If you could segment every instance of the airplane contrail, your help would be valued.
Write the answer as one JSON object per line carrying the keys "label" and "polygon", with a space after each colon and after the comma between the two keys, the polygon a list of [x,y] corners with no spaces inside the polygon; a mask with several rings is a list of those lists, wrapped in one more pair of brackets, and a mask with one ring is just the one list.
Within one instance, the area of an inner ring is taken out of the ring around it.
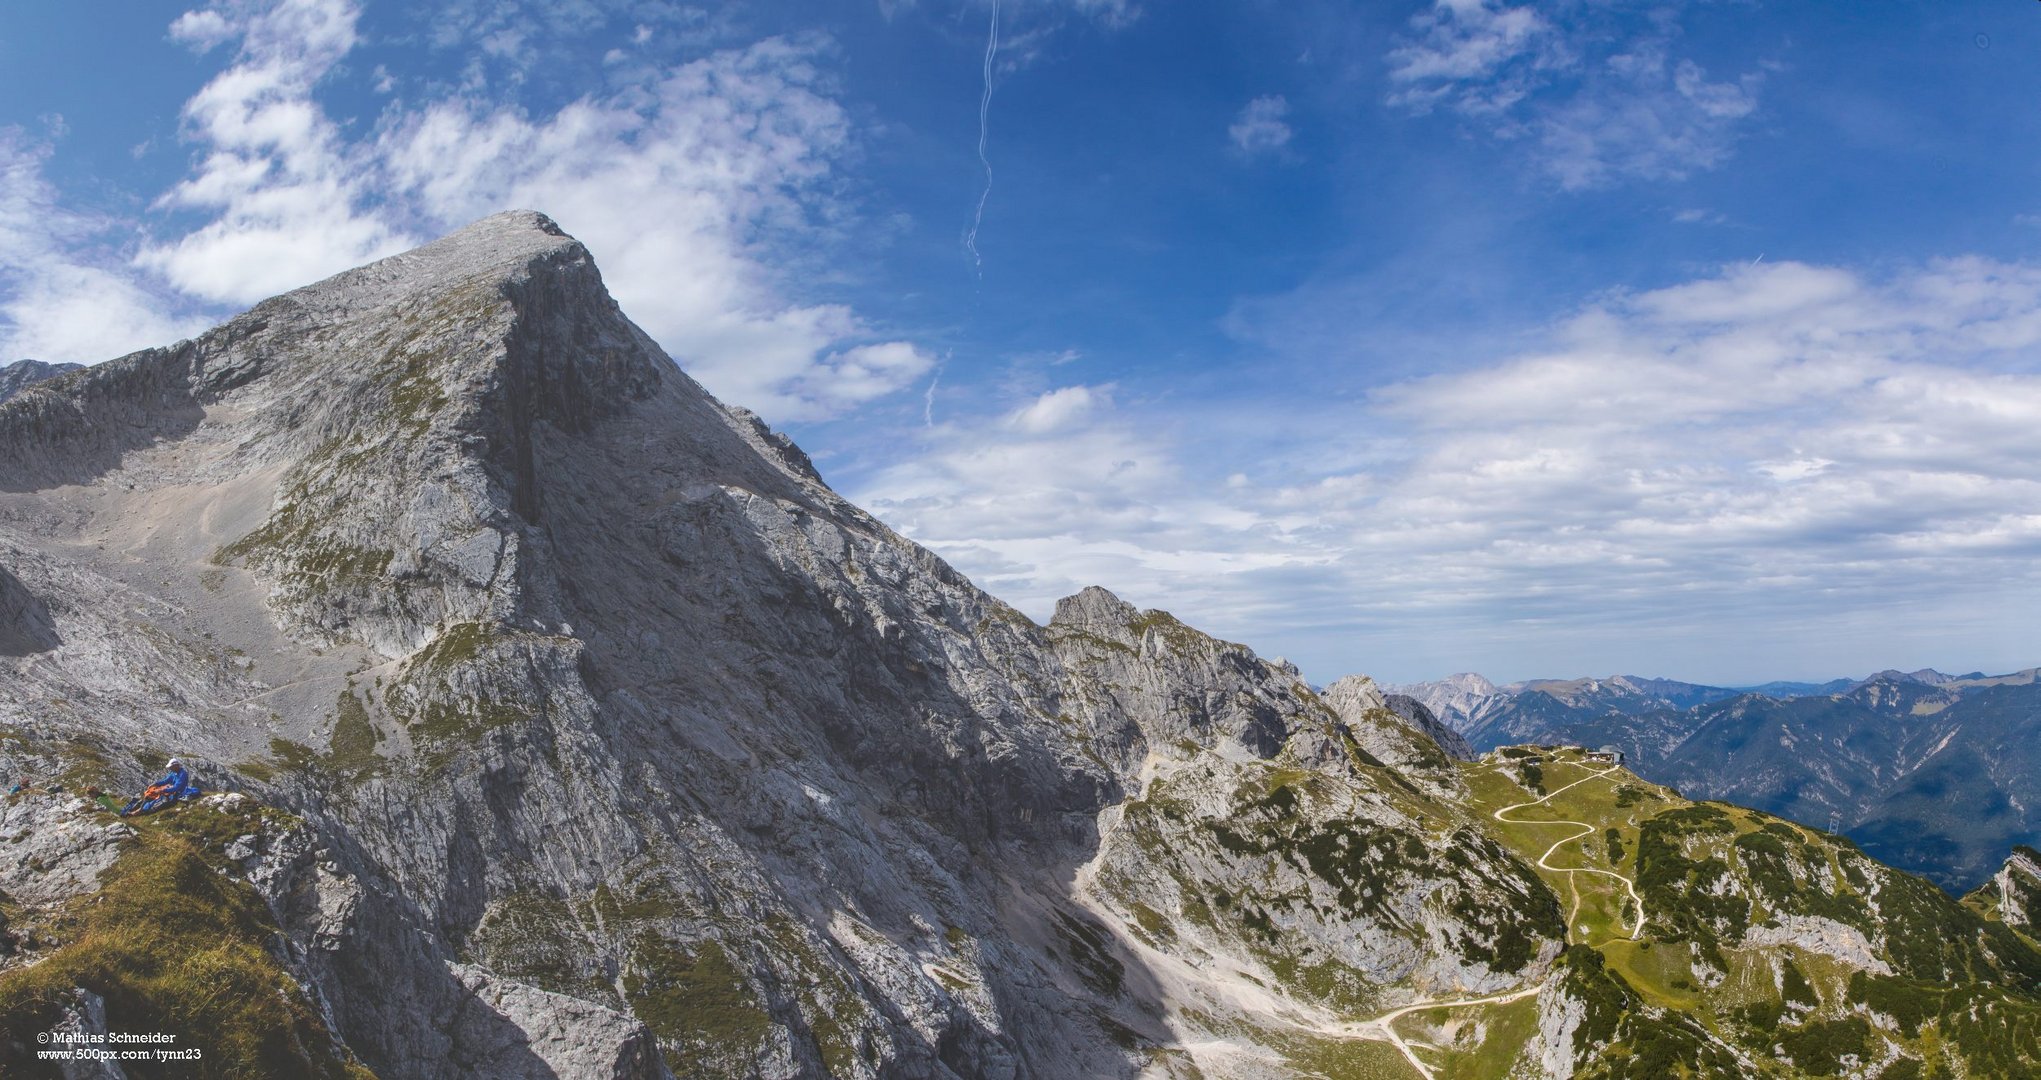
{"label": "airplane contrail", "polygon": [[983,63],[983,87],[979,112],[980,127],[978,143],[978,155],[985,174],[985,183],[976,207],[972,224],[964,235],[964,246],[973,258],[974,270],[982,279],[982,259],[977,246],[977,238],[993,181],[993,169],[988,155],[989,123],[989,109],[995,86],[995,61],[999,44],[1001,0],[992,0],[990,21]]}
{"label": "airplane contrail", "polygon": [[933,407],[942,372],[949,358],[949,353],[945,353],[944,364],[939,364],[924,394],[924,426],[933,428]]}

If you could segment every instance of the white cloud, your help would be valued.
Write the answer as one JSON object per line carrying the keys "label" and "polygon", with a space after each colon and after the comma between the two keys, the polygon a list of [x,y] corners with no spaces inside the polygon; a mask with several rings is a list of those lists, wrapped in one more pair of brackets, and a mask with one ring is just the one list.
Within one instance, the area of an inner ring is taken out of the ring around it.
{"label": "white cloud", "polygon": [[1635,15],[1636,26],[1621,9],[1591,6],[1557,9],[1549,16],[1528,6],[1510,7],[1493,0],[1436,0],[1432,7],[1411,19],[1409,36],[1388,54],[1391,102],[1422,115],[1442,106],[1488,129],[1495,137],[1528,145],[1535,160],[1564,190],[1604,187],[1625,179],[1674,180],[1719,165],[1731,155],[1741,126],[1757,109],[1762,72],[1716,82],[1693,60],[1673,57],[1676,6]]}
{"label": "white cloud", "polygon": [[1288,112],[1288,103],[1282,95],[1256,97],[1244,107],[1227,130],[1230,138],[1237,151],[1249,156],[1279,152],[1287,146],[1293,133],[1285,118]]}
{"label": "white cloud", "polygon": [[1241,574],[1321,567],[1332,558],[1327,551],[1285,543],[1268,520],[1238,504],[1238,493],[1206,492],[1186,465],[1185,447],[1118,408],[1109,386],[1059,386],[1010,407],[997,422],[944,423],[922,434],[921,453],[903,453],[849,493],[903,532],[956,562],[988,589],[1042,616],[1057,599],[1090,584],[1106,583],[1148,602],[1187,601],[1186,610],[1234,615],[1254,602],[1235,586]]}
{"label": "white cloud", "polygon": [[27,357],[52,362],[96,363],[148,346],[165,344],[198,330],[198,321],[172,314],[174,303],[133,280],[118,251],[123,232],[112,220],[67,209],[41,171],[51,147],[26,141],[19,130],[0,128],[0,364]]}
{"label": "white cloud", "polygon": [[1676,179],[1719,165],[1732,152],[1738,122],[1755,111],[1761,77],[1753,72],[1733,82],[1709,82],[1699,66],[1682,60],[1667,73],[1662,62],[1612,70],[1618,76],[1547,110],[1535,120],[1536,136],[1545,167],[1568,191],[1606,186],[1621,178]]}
{"label": "white cloud", "polygon": [[1604,296],[1555,326],[1546,347],[1490,365],[1379,387],[1360,410],[1286,399],[1229,402],[1175,422],[1110,405],[1079,410],[1076,386],[1007,407],[1005,423],[960,423],[933,432],[925,452],[882,471],[851,494],[1036,615],[1073,589],[1098,582],[1222,633],[1301,660],[1321,679],[1373,664],[1393,675],[1424,675],[1495,657],[1524,673],[1571,674],[1591,662],[1698,676],[1776,671],[1781,659],[1856,671],[1868,656],[1970,657],[1971,666],[2021,662],[2019,643],[2041,626],[2041,431],[2041,267],[1962,257],[1882,277],[1793,263],[1740,266],[1669,288]]}
{"label": "white cloud", "polygon": [[[1059,581],[1075,566],[1139,556],[1138,549],[1121,541],[1155,526],[1159,510],[1152,500],[1175,490],[1175,465],[1166,445],[1140,433],[1111,410],[1106,395],[1098,388],[1072,387],[1053,391],[1007,413],[1002,424],[939,424],[923,435],[926,453],[903,456],[859,493],[860,500],[919,538],[980,548],[1041,573],[1040,558],[1050,549],[1073,562],[1052,572]],[[1080,534],[1098,543],[1094,548],[1077,541]]]}
{"label": "white cloud", "polygon": [[220,11],[209,9],[187,11],[173,22],[168,30],[171,39],[184,44],[195,52],[203,54],[238,35],[236,29]]}
{"label": "white cloud", "polygon": [[1398,45],[1389,55],[1391,81],[1405,86],[1391,101],[1422,109],[1449,97],[1464,111],[1490,111],[1514,103],[1523,73],[1508,74],[1510,69],[1521,64],[1533,70],[1561,67],[1568,60],[1551,23],[1530,6],[1510,7],[1487,0],[1438,0],[1431,9],[1411,18],[1412,38]]}
{"label": "white cloud", "polygon": [[207,149],[197,173],[162,197],[161,206],[214,213],[211,223],[170,243],[145,246],[136,263],[191,294],[217,303],[246,304],[411,246],[416,239],[394,228],[369,209],[371,169],[313,100],[313,88],[356,43],[357,8],[348,0],[283,0],[264,11],[211,8],[181,17],[176,27],[202,22],[214,44],[238,36],[242,46],[234,64],[213,79],[183,107],[186,136]]}
{"label": "white cloud", "polygon": [[1046,392],[1027,405],[1014,411],[1008,418],[1008,426],[1029,435],[1044,435],[1068,428],[1087,418],[1097,410],[1110,404],[1109,387],[1069,386]]}
{"label": "white cloud", "polygon": [[[238,41],[233,60],[183,107],[183,135],[201,150],[192,174],[160,198],[157,208],[203,214],[200,226],[141,245],[128,268],[101,269],[100,290],[148,311],[155,282],[215,305],[243,305],[395,251],[498,210],[525,207],[547,211],[592,247],[621,305],[714,392],[782,423],[837,415],[905,387],[934,368],[929,353],[839,304],[794,300],[784,268],[807,265],[833,244],[843,214],[833,169],[853,149],[851,125],[808,46],[775,39],[681,63],[612,71],[609,87],[548,114],[534,114],[475,87],[418,104],[393,99],[371,132],[360,133],[329,118],[316,93],[359,43],[354,0],[282,0],[261,4],[223,1],[179,17],[171,35],[201,51]],[[630,5],[587,3],[578,8],[508,3],[449,6],[435,15],[439,44],[467,43],[514,70],[556,33]],[[702,10],[667,10],[629,31],[640,46],[710,20]],[[12,340],[64,360],[49,330],[20,322]],[[71,310],[26,285],[12,295],[17,309],[33,300],[52,314]],[[366,81],[381,94],[394,88],[396,75],[379,65]],[[156,317],[128,327],[137,333],[174,324]]]}
{"label": "white cloud", "polygon": [[883,336],[845,306],[791,303],[769,265],[768,253],[826,236],[832,166],[850,148],[851,126],[804,47],[772,40],[679,66],[647,85],[579,101],[545,119],[469,97],[440,102],[392,126],[377,143],[390,195],[411,201],[428,220],[454,224],[514,205],[545,209],[595,250],[620,304],[716,394],[781,422],[821,418],[904,387],[926,372],[933,362],[911,344],[873,342]]}
{"label": "white cloud", "polygon": [[814,415],[834,414],[900,390],[935,367],[935,358],[917,345],[903,340],[855,347],[827,355],[799,378],[791,396],[807,408],[799,410]]}

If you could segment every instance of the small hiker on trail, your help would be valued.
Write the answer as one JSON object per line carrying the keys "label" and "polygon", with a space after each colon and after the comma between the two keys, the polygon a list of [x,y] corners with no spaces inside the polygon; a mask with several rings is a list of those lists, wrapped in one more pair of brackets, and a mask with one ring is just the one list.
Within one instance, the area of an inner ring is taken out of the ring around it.
{"label": "small hiker on trail", "polygon": [[198,797],[201,792],[199,785],[191,778],[189,771],[181,759],[172,757],[166,767],[166,774],[120,810],[121,816],[133,816],[152,812],[176,801]]}

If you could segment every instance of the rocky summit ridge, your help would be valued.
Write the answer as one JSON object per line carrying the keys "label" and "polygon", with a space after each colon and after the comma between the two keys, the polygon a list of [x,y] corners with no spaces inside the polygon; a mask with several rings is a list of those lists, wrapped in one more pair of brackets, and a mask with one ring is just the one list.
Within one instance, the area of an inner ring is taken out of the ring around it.
{"label": "rocky summit ridge", "polygon": [[[1,804],[0,918],[0,1070],[36,1071],[31,1034],[169,1027],[214,1046],[218,1073],[408,1077],[1178,1077],[1616,1075],[1657,1053],[1791,1076],[1713,987],[1756,987],[1800,951],[1844,955],[1862,971],[1964,984],[1970,1011],[2023,1028],[2041,961],[1998,908],[1976,914],[1810,832],[1737,846],[1760,819],[1701,815],[1653,830],[1650,817],[1692,809],[1672,795],[1564,754],[1473,755],[1422,704],[1353,678],[1316,692],[1290,667],[1094,588],[1068,598],[1039,626],[831,491],[794,444],[703,391],[617,309],[586,249],[541,215],[515,212],[269,301],[201,336],[29,386],[0,410],[0,769],[31,787]],[[228,794],[145,819],[116,819],[77,794],[88,784],[132,790],[172,752]],[[2001,1054],[1949,1027],[1857,1039],[1853,1061]],[[1815,965],[1816,1002],[1788,1015],[1793,1036],[1853,1014],[1847,974]],[[206,955],[221,990],[193,1003],[152,974]],[[1862,901],[1808,913],[1778,897],[1817,879]],[[1953,936],[1952,955],[1909,961],[1891,951],[1922,926]],[[1525,820],[1565,790],[1567,821]],[[1723,891],[1756,905],[1730,919]],[[1623,909],[1620,879],[1647,905]]]}
{"label": "rocky summit ridge", "polygon": [[0,367],[0,404],[32,385],[80,369],[81,365],[68,363],[51,364],[33,360],[22,360]]}

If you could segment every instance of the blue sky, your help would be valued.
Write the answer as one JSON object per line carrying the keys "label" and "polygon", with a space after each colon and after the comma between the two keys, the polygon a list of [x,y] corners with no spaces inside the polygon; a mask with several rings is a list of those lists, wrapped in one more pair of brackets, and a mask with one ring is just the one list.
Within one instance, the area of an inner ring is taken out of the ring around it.
{"label": "blue sky", "polygon": [[1825,4],[1003,0],[982,131],[990,5],[982,0],[830,0],[742,3],[233,0],[202,6],[21,0],[0,17],[0,358],[95,361],[194,332],[260,299],[515,205],[546,210],[591,247],[625,309],[711,389],[795,434],[838,488],[1040,619],[1058,597],[1095,582],[1329,679],[1357,670],[1398,682],[1472,669],[1499,679],[1622,672],[1727,682],[1860,673],[1885,666],[2004,670],[2041,663],[2041,337],[2041,6],[2017,3]]}

